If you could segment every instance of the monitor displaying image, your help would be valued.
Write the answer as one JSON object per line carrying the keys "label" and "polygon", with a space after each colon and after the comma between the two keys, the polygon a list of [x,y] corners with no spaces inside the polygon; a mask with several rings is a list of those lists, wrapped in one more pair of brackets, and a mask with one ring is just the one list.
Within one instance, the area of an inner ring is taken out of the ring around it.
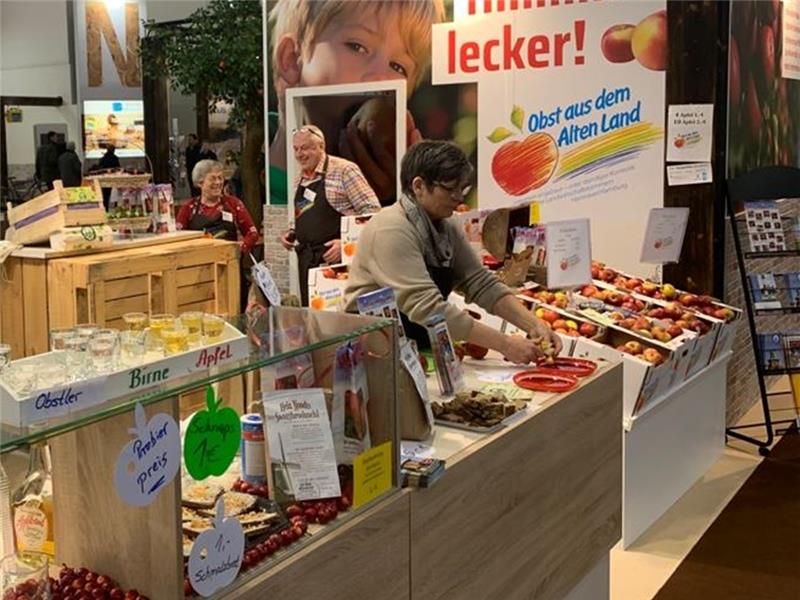
{"label": "monitor displaying image", "polygon": [[110,143],[115,146],[117,157],[141,157],[145,156],[144,145],[144,113],[142,100],[124,100],[116,101],[94,100],[83,101],[84,142],[85,158],[99,158],[104,154],[106,145]]}

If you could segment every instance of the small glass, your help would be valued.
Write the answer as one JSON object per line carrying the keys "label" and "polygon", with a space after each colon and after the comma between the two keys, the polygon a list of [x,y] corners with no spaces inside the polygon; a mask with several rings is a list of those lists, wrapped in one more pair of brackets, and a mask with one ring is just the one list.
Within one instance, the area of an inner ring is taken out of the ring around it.
{"label": "small glass", "polygon": [[147,327],[148,319],[147,314],[140,312],[132,312],[123,314],[122,318],[125,323],[128,330],[135,331],[142,331]]}
{"label": "small glass", "polygon": [[164,329],[161,333],[164,345],[164,349],[165,355],[172,355],[187,351],[189,348],[189,330],[185,327],[180,325],[169,329]]}
{"label": "small glass", "polygon": [[49,331],[50,351],[61,351],[65,350],[64,346],[64,342],[67,338],[75,335],[77,331],[73,328],[56,328]]}
{"label": "small glass", "polygon": [[3,371],[3,377],[7,383],[19,397],[24,397],[33,392],[36,387],[37,373],[37,364],[29,362],[22,363],[17,362],[15,363],[10,363],[8,367]]}
{"label": "small glass", "polygon": [[126,366],[135,366],[140,364],[144,361],[144,357],[146,350],[146,332],[138,330],[121,331],[120,338],[120,353],[122,363]]}
{"label": "small glass", "polygon": [[86,365],[86,349],[89,339],[76,334],[64,340],[65,360],[65,364],[73,380],[81,379]]}
{"label": "small glass", "polygon": [[203,313],[198,311],[189,311],[181,314],[180,319],[182,323],[188,330],[189,344],[196,344],[201,341],[203,324]]}
{"label": "small glass", "polygon": [[76,325],[74,329],[76,333],[80,336],[85,338],[89,338],[93,336],[100,328],[97,324],[86,323]]}
{"label": "small glass", "polygon": [[117,344],[117,339],[115,335],[107,335],[97,335],[91,338],[88,345],[88,353],[92,369],[97,374],[105,373],[113,370],[115,363],[115,359]]}
{"label": "small glass", "polygon": [[7,344],[0,343],[0,372],[1,374],[10,361],[11,351],[11,345]]}
{"label": "small glass", "polygon": [[221,339],[224,328],[225,320],[220,316],[207,313],[203,315],[203,334],[205,343],[216,343]]}
{"label": "small glass", "polygon": [[67,372],[64,363],[56,363],[49,362],[45,363],[41,363],[36,367],[36,389],[43,390],[61,385],[67,380]]}
{"label": "small glass", "polygon": [[30,600],[50,600],[50,586],[48,578],[48,555],[35,552],[23,552],[9,555],[0,560],[0,590],[2,590],[2,598],[26,598]]}

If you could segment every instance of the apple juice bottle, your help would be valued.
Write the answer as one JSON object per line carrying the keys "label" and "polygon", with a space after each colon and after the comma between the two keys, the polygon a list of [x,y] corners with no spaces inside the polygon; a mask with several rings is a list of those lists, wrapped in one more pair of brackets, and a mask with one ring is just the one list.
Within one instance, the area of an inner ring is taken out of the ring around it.
{"label": "apple juice bottle", "polygon": [[27,551],[47,553],[54,556],[54,529],[51,466],[49,450],[45,442],[30,445],[29,465],[27,474],[21,485],[15,489],[12,497],[14,528],[18,553],[23,553]]}

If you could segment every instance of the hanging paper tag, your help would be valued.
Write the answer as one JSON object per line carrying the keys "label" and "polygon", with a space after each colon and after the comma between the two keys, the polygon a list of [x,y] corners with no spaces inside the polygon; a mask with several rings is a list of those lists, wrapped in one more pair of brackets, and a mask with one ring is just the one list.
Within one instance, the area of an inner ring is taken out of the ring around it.
{"label": "hanging paper tag", "polygon": [[416,388],[423,402],[428,423],[432,427],[434,423],[434,419],[429,398],[425,373],[422,368],[417,350],[412,344],[410,340],[406,339],[401,343],[401,361],[404,367],[412,377]]}
{"label": "hanging paper tag", "polygon": [[281,294],[272,276],[270,271],[263,262],[254,264],[251,271],[254,279],[272,306],[281,306]]}

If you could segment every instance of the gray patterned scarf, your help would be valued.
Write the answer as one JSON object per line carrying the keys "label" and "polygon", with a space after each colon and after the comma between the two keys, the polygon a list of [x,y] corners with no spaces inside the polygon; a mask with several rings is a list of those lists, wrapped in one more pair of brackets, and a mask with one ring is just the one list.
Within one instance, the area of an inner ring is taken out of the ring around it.
{"label": "gray patterned scarf", "polygon": [[416,230],[423,244],[426,263],[434,267],[450,267],[453,254],[453,247],[452,242],[444,226],[444,221],[439,221],[437,226],[421,206],[413,199],[404,194],[400,195],[399,202],[409,220]]}

